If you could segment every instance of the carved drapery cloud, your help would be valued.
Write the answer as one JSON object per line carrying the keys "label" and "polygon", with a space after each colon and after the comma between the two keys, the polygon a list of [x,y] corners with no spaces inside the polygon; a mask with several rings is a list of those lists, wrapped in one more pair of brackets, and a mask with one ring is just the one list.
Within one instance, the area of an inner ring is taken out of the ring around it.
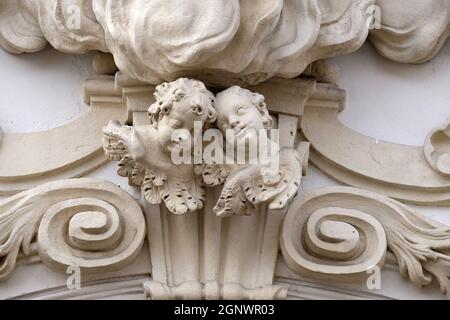
{"label": "carved drapery cloud", "polygon": [[[289,78],[297,76],[304,71],[307,65],[317,60],[355,51],[364,43],[370,31],[370,39],[381,54],[395,61],[410,63],[418,63],[431,59],[439,50],[449,34],[450,0],[407,0],[398,1],[376,0],[307,0],[303,1],[287,0],[266,0],[257,2],[246,0],[220,0],[208,1],[208,6],[201,0],[176,1],[112,0],[21,0],[17,1],[7,0],[0,3],[0,45],[12,53],[34,52],[44,48],[48,42],[58,50],[73,53],[83,53],[90,50],[98,50],[112,53],[120,70],[132,77],[150,83],[159,83],[173,80],[181,76],[196,77],[213,84],[255,84],[273,76]],[[371,18],[380,19],[380,29],[371,29]]]}
{"label": "carved drapery cloud", "polygon": [[[300,65],[296,62],[313,46],[320,28],[320,10],[316,0],[299,1],[288,1],[272,0],[259,2],[256,7],[252,1],[211,1],[206,7],[202,1],[178,1],[174,2],[133,0],[129,1],[107,1],[96,2],[94,9],[105,30],[108,45],[120,69],[138,79],[149,82],[160,82],[162,78],[172,80],[180,76],[193,76],[201,68],[205,70],[205,78],[213,82],[221,82],[221,78],[239,77],[247,82],[261,81],[273,75],[288,76],[302,72],[302,66],[293,71],[289,64]],[[114,14],[120,11],[125,13],[121,15]],[[131,38],[128,34],[136,34]]]}
{"label": "carved drapery cloud", "polygon": [[428,61],[436,55],[449,35],[450,29],[450,0],[402,0],[398,1],[382,0],[377,0],[377,4],[380,9],[380,15],[381,29],[371,31],[370,39],[380,54],[394,61],[405,63],[422,63]]}
{"label": "carved drapery cloud", "polygon": [[92,9],[91,0],[5,0],[0,2],[0,45],[6,50],[13,53],[35,52],[45,48],[48,43],[58,50],[69,53],[81,54],[91,50],[108,51],[105,42],[103,29],[97,21]]}

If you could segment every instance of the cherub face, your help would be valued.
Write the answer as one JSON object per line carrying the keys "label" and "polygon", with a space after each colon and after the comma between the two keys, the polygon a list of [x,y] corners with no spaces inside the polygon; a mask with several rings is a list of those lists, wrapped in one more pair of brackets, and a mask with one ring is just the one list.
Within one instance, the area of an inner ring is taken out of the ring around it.
{"label": "cherub face", "polygon": [[260,112],[253,104],[249,97],[237,94],[230,93],[221,97],[222,98],[217,99],[215,104],[217,112],[217,124],[221,131],[225,134],[228,129],[232,130],[235,144],[236,145],[240,143],[245,143],[246,139],[252,139],[255,133],[257,134],[259,130],[265,130],[262,115]]}
{"label": "cherub face", "polygon": [[[173,102],[170,112],[162,117],[158,123],[157,132],[158,130],[158,141],[165,150],[171,152],[175,145],[188,141],[194,137],[194,122],[199,120],[203,124],[205,120],[197,114],[192,111],[189,99],[182,99],[182,100]],[[172,137],[176,137],[176,141],[173,141]]]}

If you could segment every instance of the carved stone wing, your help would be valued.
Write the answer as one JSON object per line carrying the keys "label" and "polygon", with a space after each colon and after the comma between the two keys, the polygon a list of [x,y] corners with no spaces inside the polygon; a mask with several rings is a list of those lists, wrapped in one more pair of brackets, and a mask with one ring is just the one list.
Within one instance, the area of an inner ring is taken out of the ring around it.
{"label": "carved stone wing", "polygon": [[195,165],[195,174],[201,176],[204,184],[210,187],[220,185],[225,182],[230,173],[230,166],[226,164],[204,164],[200,165]]}
{"label": "carved stone wing", "polygon": [[[153,150],[146,150],[147,145],[144,146],[136,137],[135,132],[133,127],[123,126],[117,121],[111,121],[104,129],[103,148],[110,159],[119,162],[117,171],[120,176],[127,177],[130,185],[134,186],[141,187],[144,197],[152,204],[160,204],[162,200],[170,211],[176,214],[182,214],[200,209],[202,208],[205,197],[205,193],[201,183],[201,179],[195,175],[193,166],[189,165],[182,165],[176,166],[169,161],[158,163],[160,160],[157,156],[153,156],[158,146],[150,146]],[[147,163],[150,161],[140,160],[141,159],[153,159],[153,163]],[[153,157],[145,157],[146,153]]]}
{"label": "carved stone wing", "polygon": [[269,205],[269,209],[280,209],[286,206],[287,204],[296,194],[300,185],[302,171],[299,156],[296,150],[287,148],[280,151],[280,166],[276,169],[261,165],[253,165],[243,169],[233,174],[226,180],[220,197],[214,209],[218,216],[227,216],[235,214],[252,214],[255,209],[255,205],[261,203],[270,201]]}
{"label": "carved stone wing", "polygon": [[130,141],[130,138],[122,126],[118,121],[110,121],[107,126],[103,128],[103,148],[105,152],[109,159],[115,161],[119,161],[126,156],[129,152],[127,143]]}
{"label": "carved stone wing", "polygon": [[146,168],[142,163],[134,159],[130,153],[130,147],[132,142],[133,127],[123,126],[117,121],[110,121],[107,126],[103,130],[103,149],[110,160],[119,161],[117,173],[123,177],[127,177],[130,185],[137,186],[142,186],[144,181]]}
{"label": "carved stone wing", "polygon": [[302,173],[299,156],[296,150],[292,149],[282,149],[280,152],[280,164],[278,172],[270,172],[273,170],[262,168],[260,174],[250,179],[246,180],[243,187],[245,192],[246,198],[255,203],[270,201],[269,206],[270,209],[280,209],[286,206],[287,204],[296,194],[300,185]]}

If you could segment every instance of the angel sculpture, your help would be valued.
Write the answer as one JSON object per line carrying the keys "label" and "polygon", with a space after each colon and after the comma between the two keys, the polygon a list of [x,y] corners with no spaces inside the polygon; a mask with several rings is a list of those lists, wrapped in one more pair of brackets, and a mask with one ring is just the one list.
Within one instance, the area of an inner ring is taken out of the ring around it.
{"label": "angel sculpture", "polygon": [[[176,146],[191,141],[194,122],[199,121],[202,126],[215,121],[216,113],[213,105],[214,95],[208,91],[202,82],[185,78],[181,78],[175,81],[157,86],[154,94],[156,101],[148,109],[151,125],[122,126],[118,121],[111,121],[104,129],[103,147],[105,152],[111,160],[120,161],[118,165],[118,174],[128,178],[131,185],[140,186],[147,201],[153,204],[160,204],[162,199],[170,211],[176,214],[182,214],[202,208],[205,195],[200,178],[194,174],[194,164],[174,164],[171,158],[171,153]],[[172,140],[176,132],[176,141]]]}
{"label": "angel sculpture", "polygon": [[[214,209],[218,216],[226,217],[235,214],[245,215],[254,213],[257,204],[269,202],[269,209],[282,209],[295,196],[300,185],[302,171],[298,153],[292,148],[281,149],[277,149],[270,155],[269,159],[258,158],[256,162],[239,163],[233,159],[227,159],[224,164],[204,164],[200,167],[196,167],[197,174],[201,174],[206,185],[212,186],[224,183],[220,197]],[[277,143],[268,137],[268,132],[272,126],[272,120],[266,107],[263,96],[240,87],[234,86],[216,95],[215,104],[217,115],[217,126],[226,137],[225,141],[227,150],[233,149],[238,152],[231,152],[233,158],[240,150],[235,146],[243,146],[248,153],[248,144],[258,144],[259,149],[263,143],[272,144]],[[275,158],[280,159],[274,167],[272,162]],[[249,155],[245,153],[244,158],[249,159]],[[262,140],[258,133],[264,135]],[[227,158],[229,152],[225,152]]]}

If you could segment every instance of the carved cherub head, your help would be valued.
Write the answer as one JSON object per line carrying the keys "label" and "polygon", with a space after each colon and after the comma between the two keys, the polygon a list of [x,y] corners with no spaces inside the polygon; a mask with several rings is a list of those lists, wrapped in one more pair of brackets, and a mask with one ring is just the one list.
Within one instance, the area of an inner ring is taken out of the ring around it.
{"label": "carved cherub head", "polygon": [[264,102],[264,98],[261,94],[255,93],[237,86],[234,86],[216,95],[215,104],[217,115],[217,124],[220,130],[224,133],[229,129],[233,130],[235,141],[237,143],[246,139],[250,130],[256,130],[264,129],[268,130],[271,129],[272,119]]}
{"label": "carved cherub head", "polygon": [[[184,78],[180,78],[175,81],[167,83],[167,82],[157,86],[154,95],[156,102],[149,107],[148,112],[152,124],[158,131],[158,139],[160,143],[166,150],[171,151],[174,143],[181,143],[187,139],[191,139],[195,121],[201,122],[202,124],[215,122],[216,118],[216,112],[213,106],[214,96],[205,86],[201,81]],[[181,133],[177,135],[177,142],[172,142],[172,134],[176,129],[186,133]]]}

